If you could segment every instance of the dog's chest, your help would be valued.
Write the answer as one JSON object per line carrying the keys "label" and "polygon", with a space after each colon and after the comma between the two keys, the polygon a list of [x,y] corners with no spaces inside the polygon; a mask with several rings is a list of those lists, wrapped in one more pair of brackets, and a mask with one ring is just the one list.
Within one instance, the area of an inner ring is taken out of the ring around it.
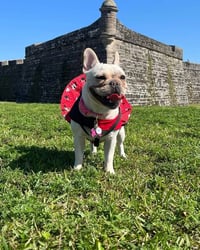
{"label": "dog's chest", "polygon": [[82,114],[79,109],[79,100],[77,100],[77,101],[73,107],[70,112],[70,116],[72,120],[79,124],[88,139],[96,144],[95,146],[98,146],[98,143],[104,140],[105,140],[108,135],[111,135],[112,131],[121,129],[121,113],[119,112],[118,116],[115,118],[110,120],[102,119],[98,119],[98,117],[87,117]]}

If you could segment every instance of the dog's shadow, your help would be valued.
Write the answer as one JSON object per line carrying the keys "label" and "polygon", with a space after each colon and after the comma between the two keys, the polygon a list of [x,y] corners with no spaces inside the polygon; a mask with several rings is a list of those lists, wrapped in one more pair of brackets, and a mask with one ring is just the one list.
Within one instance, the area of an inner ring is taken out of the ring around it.
{"label": "dog's shadow", "polygon": [[56,149],[43,148],[35,146],[28,147],[22,146],[20,146],[15,148],[20,154],[20,156],[9,164],[12,169],[16,169],[17,168],[22,170],[26,173],[31,172],[41,172],[45,173],[55,171],[71,170],[74,160],[74,152],[72,151],[60,151]]}

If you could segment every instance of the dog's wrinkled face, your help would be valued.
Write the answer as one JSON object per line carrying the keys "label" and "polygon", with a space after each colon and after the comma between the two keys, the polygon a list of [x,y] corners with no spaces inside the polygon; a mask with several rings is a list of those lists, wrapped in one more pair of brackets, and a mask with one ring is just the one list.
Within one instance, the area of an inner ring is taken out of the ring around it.
{"label": "dog's wrinkled face", "polygon": [[116,108],[119,104],[121,99],[124,97],[125,93],[126,84],[125,79],[125,75],[118,65],[112,64],[113,65],[99,64],[93,68],[91,77],[90,75],[91,83],[92,83],[89,87],[89,89],[94,97],[100,102],[104,105],[107,106],[112,109],[112,108]]}
{"label": "dog's wrinkled face", "polygon": [[87,76],[87,87],[93,97],[105,106],[111,109],[114,109],[119,106],[121,100],[124,96],[126,91],[126,80],[125,73],[119,65],[119,57],[117,53],[116,55],[113,64],[106,64],[100,63],[95,53],[91,49],[87,49],[84,56],[84,71]]}

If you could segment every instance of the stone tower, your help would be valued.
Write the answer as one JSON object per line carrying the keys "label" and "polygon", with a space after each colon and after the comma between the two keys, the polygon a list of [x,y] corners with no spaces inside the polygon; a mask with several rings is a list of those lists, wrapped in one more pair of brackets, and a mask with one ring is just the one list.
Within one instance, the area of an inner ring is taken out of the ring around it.
{"label": "stone tower", "polygon": [[118,11],[118,9],[116,3],[115,4],[114,0],[105,0],[102,5],[100,9],[101,13],[101,39],[105,47],[107,56],[107,62],[110,63],[113,59],[113,55],[115,51],[115,46],[116,26],[116,20],[117,22],[116,14]]}

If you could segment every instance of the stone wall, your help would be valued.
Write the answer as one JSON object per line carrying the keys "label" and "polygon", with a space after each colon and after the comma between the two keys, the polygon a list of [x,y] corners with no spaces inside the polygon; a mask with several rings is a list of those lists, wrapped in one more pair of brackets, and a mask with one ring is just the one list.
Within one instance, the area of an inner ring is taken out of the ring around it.
{"label": "stone wall", "polygon": [[18,95],[19,95],[21,87],[22,79],[22,73],[24,60],[20,60],[22,59],[18,60],[6,61],[0,62],[0,101],[16,101]]}
{"label": "stone wall", "polygon": [[129,90],[127,95],[133,104],[138,105],[183,105],[188,103],[188,100],[186,88],[186,84],[184,80],[184,74],[182,58],[182,50],[173,46],[168,46],[149,38],[134,32],[128,29],[118,22],[117,29],[117,34],[116,38],[117,42],[117,48],[121,56],[121,63],[125,70],[128,77]]}
{"label": "stone wall", "polygon": [[187,91],[188,101],[189,104],[199,104],[200,102],[200,64],[195,64],[188,62],[184,62],[183,65],[184,71],[185,83],[187,87]]}
{"label": "stone wall", "polygon": [[82,72],[82,61],[84,48],[91,47],[95,49],[100,56],[101,60],[106,61],[105,51],[99,38],[99,20],[88,27],[76,31],[65,35],[44,43],[32,45],[26,48],[26,57],[23,74],[23,80],[22,84],[23,88],[20,98],[22,101],[43,102],[47,102],[51,103],[55,102],[59,102],[61,94],[67,82]]}

